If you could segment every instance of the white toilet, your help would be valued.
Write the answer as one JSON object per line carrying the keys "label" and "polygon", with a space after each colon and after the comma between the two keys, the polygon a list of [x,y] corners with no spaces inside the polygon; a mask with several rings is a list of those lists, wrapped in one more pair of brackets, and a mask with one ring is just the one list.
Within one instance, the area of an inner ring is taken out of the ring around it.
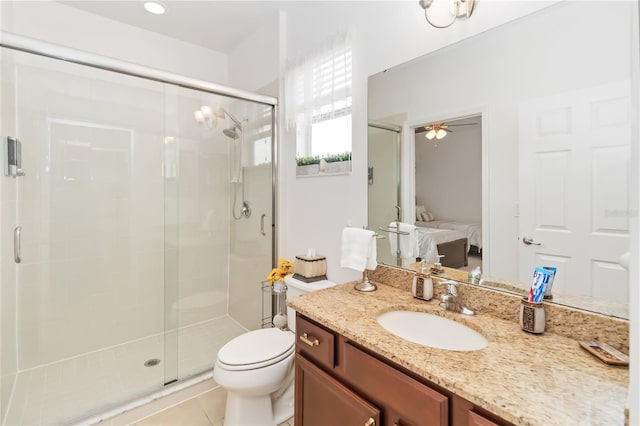
{"label": "white toilet", "polygon": [[[274,426],[279,424],[293,416],[294,402],[294,372],[293,363],[295,348],[295,311],[287,307],[287,317],[289,330],[270,328],[250,331],[231,340],[220,349],[214,367],[214,381],[228,392],[227,397],[224,426]],[[287,300],[302,294],[335,286],[333,282],[326,280],[308,283],[287,276],[284,281],[287,286]]]}

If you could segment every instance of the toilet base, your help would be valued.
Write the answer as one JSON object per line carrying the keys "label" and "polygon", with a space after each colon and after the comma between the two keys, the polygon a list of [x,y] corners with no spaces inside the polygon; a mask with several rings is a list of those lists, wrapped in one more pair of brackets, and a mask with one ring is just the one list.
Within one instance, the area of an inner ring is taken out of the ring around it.
{"label": "toilet base", "polygon": [[294,385],[293,380],[283,394],[274,401],[273,402],[273,416],[275,425],[278,425],[293,417],[294,413]]}
{"label": "toilet base", "polygon": [[[273,426],[273,417],[272,404],[269,395],[265,396],[246,396],[235,394],[230,392],[227,397],[226,409],[224,422],[224,426]],[[247,407],[251,407],[248,411]]]}
{"label": "toilet base", "polygon": [[249,396],[243,395],[233,392],[229,392],[227,396],[226,409],[224,422],[224,426],[276,426],[292,417],[294,410],[294,384],[292,379],[283,393],[276,392],[277,398],[273,399],[272,395],[256,396]]}

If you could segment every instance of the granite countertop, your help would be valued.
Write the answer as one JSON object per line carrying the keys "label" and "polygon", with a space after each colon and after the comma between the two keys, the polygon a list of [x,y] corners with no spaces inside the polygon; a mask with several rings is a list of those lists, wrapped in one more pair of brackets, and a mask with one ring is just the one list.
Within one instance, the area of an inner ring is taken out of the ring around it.
{"label": "granite countertop", "polygon": [[[547,332],[541,335],[528,334],[521,330],[516,320],[508,321],[479,311],[472,317],[442,310],[435,299],[427,302],[413,298],[410,292],[386,285],[378,285],[378,291],[367,293],[354,291],[352,282],[328,289],[303,295],[288,302],[296,311],[330,328],[357,343],[515,424],[530,425],[623,425],[628,385],[628,369],[606,365],[580,348],[576,340]],[[392,310],[406,310],[428,312],[452,319],[471,327],[485,336],[489,343],[485,349],[469,352],[448,351],[424,346],[407,341],[388,332],[377,323],[376,316]]]}

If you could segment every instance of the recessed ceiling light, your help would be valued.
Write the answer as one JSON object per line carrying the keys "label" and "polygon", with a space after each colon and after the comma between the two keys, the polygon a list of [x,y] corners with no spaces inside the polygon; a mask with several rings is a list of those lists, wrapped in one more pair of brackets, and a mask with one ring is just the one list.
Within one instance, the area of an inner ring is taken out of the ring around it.
{"label": "recessed ceiling light", "polygon": [[146,10],[151,13],[154,14],[160,15],[165,13],[165,6],[160,3],[152,1],[145,1],[143,5]]}

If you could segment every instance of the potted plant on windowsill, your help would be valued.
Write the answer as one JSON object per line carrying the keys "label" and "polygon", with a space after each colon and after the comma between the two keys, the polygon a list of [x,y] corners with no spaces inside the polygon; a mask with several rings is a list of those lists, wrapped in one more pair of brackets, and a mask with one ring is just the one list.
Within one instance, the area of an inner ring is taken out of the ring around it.
{"label": "potted plant on windowsill", "polygon": [[310,176],[327,174],[346,173],[351,172],[351,152],[343,152],[345,153],[331,154],[320,156],[314,156],[300,157],[296,158],[297,163],[296,176]]}

